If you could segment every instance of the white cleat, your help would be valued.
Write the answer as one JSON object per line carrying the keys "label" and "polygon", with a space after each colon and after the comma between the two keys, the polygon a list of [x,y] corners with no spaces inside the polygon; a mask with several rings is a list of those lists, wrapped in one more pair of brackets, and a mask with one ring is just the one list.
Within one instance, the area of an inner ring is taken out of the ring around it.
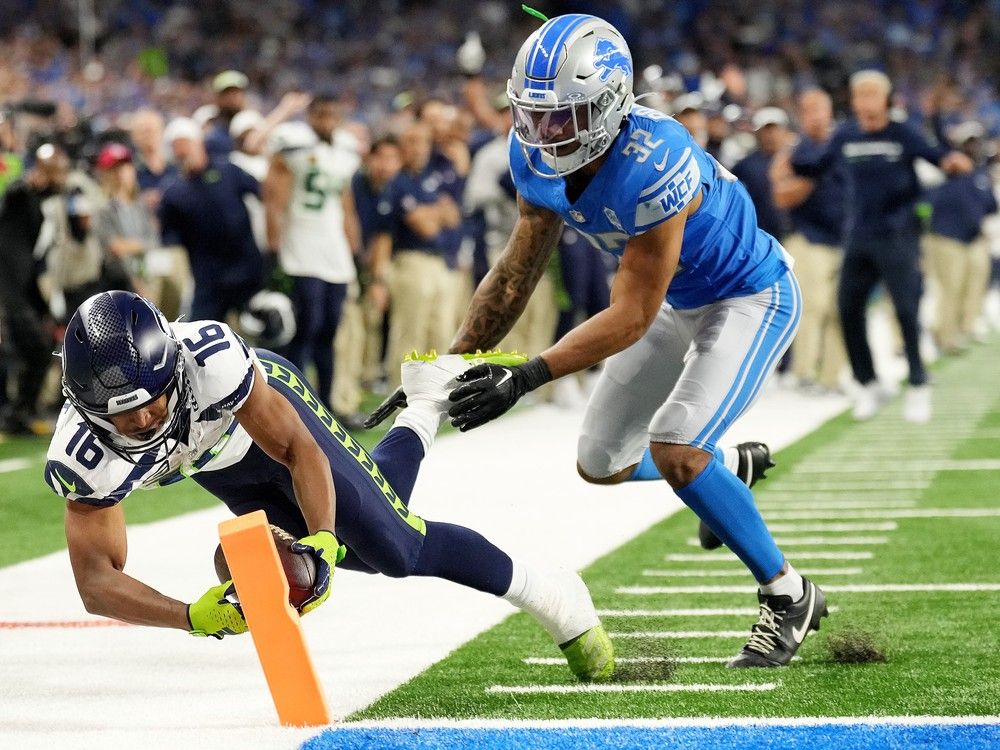
{"label": "white cleat", "polygon": [[903,407],[903,416],[906,421],[917,424],[926,424],[932,418],[932,394],[930,385],[925,384],[918,386],[911,386],[905,391]]}
{"label": "white cleat", "polygon": [[513,366],[522,364],[528,360],[524,355],[496,351],[482,352],[478,351],[474,354],[446,354],[440,355],[433,351],[422,356],[415,351],[405,357],[401,367],[402,386],[408,404],[423,401],[446,411],[450,404],[447,396],[456,384],[455,379],[458,375],[475,366],[482,364],[497,364]]}
{"label": "white cleat", "polygon": [[402,384],[408,404],[424,401],[432,404],[440,409],[447,410],[448,396],[455,384],[455,378],[473,366],[471,362],[458,354],[438,355],[433,359],[409,357],[402,362],[401,371]]}

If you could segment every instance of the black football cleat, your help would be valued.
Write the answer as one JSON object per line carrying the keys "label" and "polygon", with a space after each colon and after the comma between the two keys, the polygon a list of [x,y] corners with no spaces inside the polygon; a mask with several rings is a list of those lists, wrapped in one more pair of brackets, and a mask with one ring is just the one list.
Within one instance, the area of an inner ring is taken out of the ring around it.
{"label": "black football cleat", "polygon": [[757,622],[752,626],[750,637],[739,654],[727,663],[728,668],[779,667],[788,664],[810,630],[819,630],[821,618],[829,615],[825,596],[821,589],[804,577],[804,594],[799,601],[793,603],[790,596],[768,596],[758,592],[760,614]]}
{"label": "black football cleat", "polygon": [[[738,458],[737,477],[751,488],[761,479],[766,478],[766,471],[775,466],[768,446],[761,442],[745,442],[737,445]],[[721,546],[722,542],[703,521],[699,522],[698,536],[701,547],[706,550],[714,550]]]}

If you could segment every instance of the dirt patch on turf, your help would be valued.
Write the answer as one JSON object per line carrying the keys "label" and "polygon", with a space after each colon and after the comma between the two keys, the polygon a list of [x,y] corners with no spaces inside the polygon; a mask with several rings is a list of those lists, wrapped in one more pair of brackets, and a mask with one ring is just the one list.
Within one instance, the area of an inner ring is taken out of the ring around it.
{"label": "dirt patch on turf", "polygon": [[826,643],[832,661],[839,663],[859,664],[864,663],[883,663],[887,661],[886,656],[878,646],[875,637],[869,632],[856,629],[851,629],[829,634]]}

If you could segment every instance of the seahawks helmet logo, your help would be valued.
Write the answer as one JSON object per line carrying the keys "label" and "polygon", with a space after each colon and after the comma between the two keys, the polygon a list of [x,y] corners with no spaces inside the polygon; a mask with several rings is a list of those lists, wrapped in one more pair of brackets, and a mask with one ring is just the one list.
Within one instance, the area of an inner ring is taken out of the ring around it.
{"label": "seahawks helmet logo", "polygon": [[600,73],[599,77],[602,82],[606,82],[615,70],[621,70],[623,74],[629,78],[632,74],[632,65],[628,55],[619,48],[612,40],[599,38],[596,42],[594,54],[594,66]]}

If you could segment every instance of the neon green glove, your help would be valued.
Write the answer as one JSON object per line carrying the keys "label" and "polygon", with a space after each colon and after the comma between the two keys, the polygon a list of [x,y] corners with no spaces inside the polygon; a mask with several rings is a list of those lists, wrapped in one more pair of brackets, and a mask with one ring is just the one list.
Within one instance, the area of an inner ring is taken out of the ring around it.
{"label": "neon green glove", "polygon": [[240,607],[226,598],[236,592],[231,580],[211,588],[196,601],[188,605],[188,619],[191,627],[189,633],[196,636],[211,636],[221,640],[226,635],[247,633],[248,627]]}
{"label": "neon green glove", "polygon": [[339,543],[333,533],[327,530],[320,530],[314,534],[303,538],[292,544],[289,548],[292,552],[302,554],[309,554],[314,558],[316,565],[316,573],[313,590],[313,594],[300,608],[301,614],[306,614],[319,606],[329,597],[331,580],[336,564],[343,560],[348,549]]}

